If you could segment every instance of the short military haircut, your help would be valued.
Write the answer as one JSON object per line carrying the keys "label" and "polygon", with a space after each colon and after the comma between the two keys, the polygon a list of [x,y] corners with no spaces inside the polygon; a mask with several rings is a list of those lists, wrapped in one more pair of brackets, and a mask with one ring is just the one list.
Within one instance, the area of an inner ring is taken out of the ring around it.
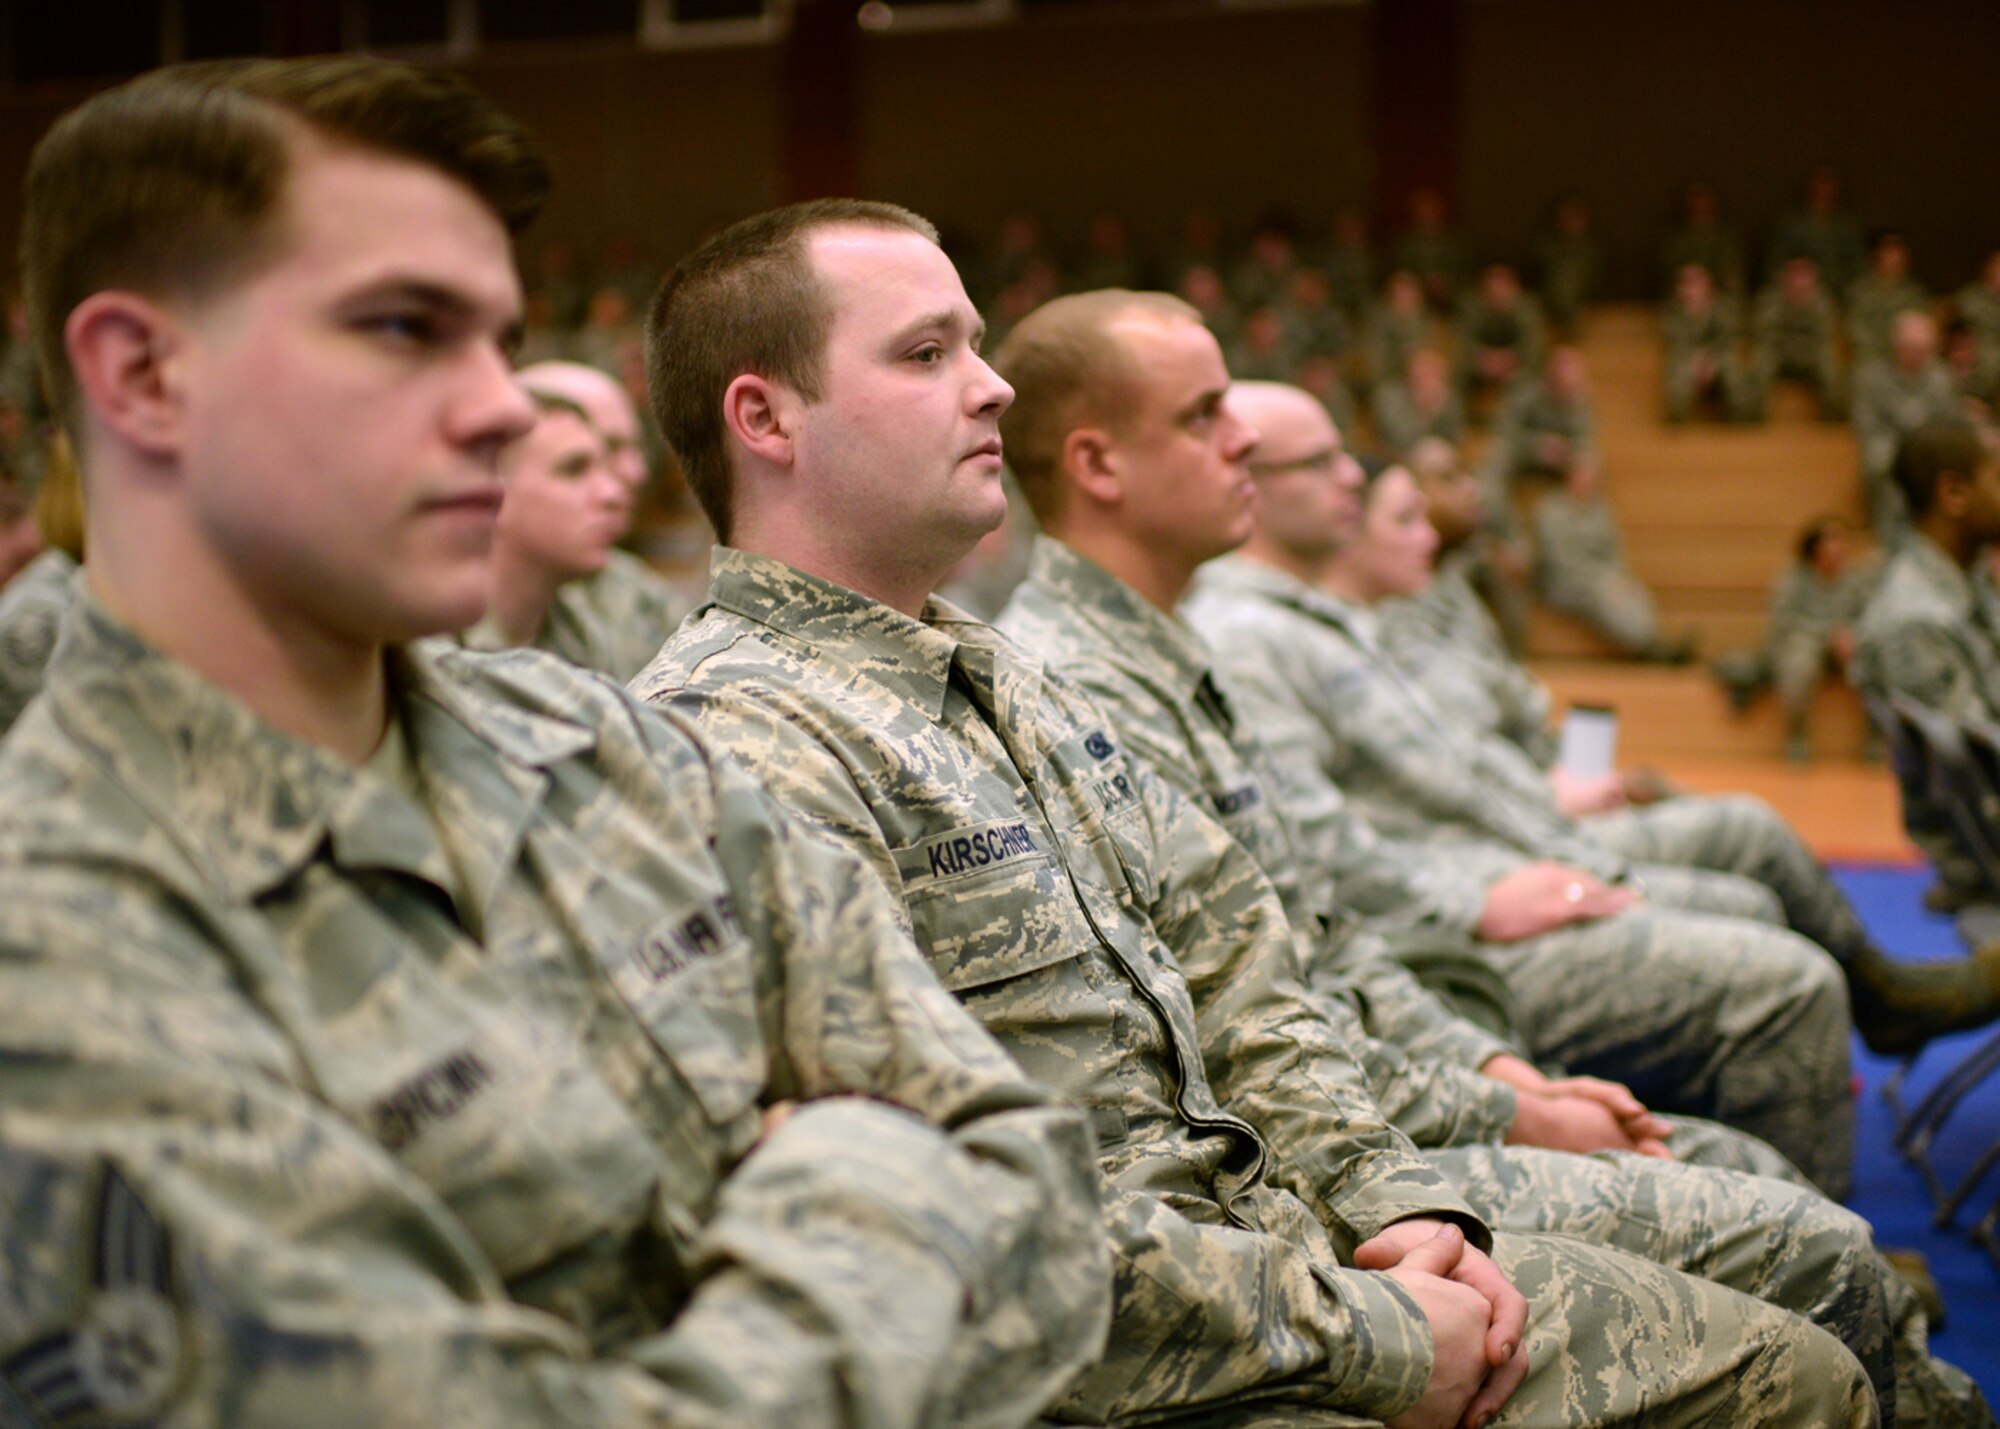
{"label": "short military haircut", "polygon": [[70,312],[93,293],[119,287],[160,299],[204,297],[271,257],[293,138],[304,134],[425,164],[465,184],[514,233],[537,213],[549,188],[548,167],[525,131],[456,77],[356,55],[299,60],[230,60],[183,65],[155,71],[88,100],[59,120],[34,150],[25,185],[21,262],[29,331],[55,416],[74,432],[76,392],[62,337]]}
{"label": "short military haircut", "polygon": [[1969,423],[1954,420],[1928,424],[1906,438],[1899,450],[1893,468],[1893,476],[1904,495],[1912,517],[1921,519],[1935,507],[1941,479],[1950,473],[1969,480],[1991,456],[1991,442]]}
{"label": "short military haircut", "polygon": [[994,355],[993,366],[1015,390],[1015,399],[999,420],[1006,460],[1023,495],[1040,522],[1050,523],[1062,510],[1063,484],[1060,468],[1065,439],[1080,426],[1095,425],[1116,432],[1128,425],[1139,404],[1143,375],[1129,349],[1111,329],[1123,318],[1133,315],[1165,321],[1203,322],[1198,310],[1178,297],[1161,293],[1106,289],[1054,299],[1031,312],[1009,333]]}
{"label": "short military haircut", "polygon": [[890,203],[853,199],[821,199],[756,214],[713,236],[666,274],[653,299],[647,323],[646,358],[650,403],[659,428],[720,540],[730,539],[732,487],[723,410],[724,395],[735,378],[748,373],[788,386],[810,404],[823,397],[825,354],[834,316],[832,302],[809,256],[812,235],[830,227],[856,226],[913,232],[937,244],[938,230],[920,215]]}

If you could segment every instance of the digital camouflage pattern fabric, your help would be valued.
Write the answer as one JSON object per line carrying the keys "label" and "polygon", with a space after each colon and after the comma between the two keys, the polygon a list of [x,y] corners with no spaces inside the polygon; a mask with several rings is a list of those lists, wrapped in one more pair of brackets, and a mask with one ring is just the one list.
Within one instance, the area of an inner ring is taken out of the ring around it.
{"label": "digital camouflage pattern fabric", "polygon": [[[1881,581],[1856,626],[1856,651],[1849,674],[1862,693],[1884,703],[1897,694],[1959,720],[2000,721],[2000,621],[1996,621],[1993,603],[1943,549],[1922,533],[1912,533],[1883,570]],[[1949,814],[1931,799],[1926,787],[1903,783],[1902,802],[1906,830],[1932,860],[1943,882],[1963,890],[1984,889],[1984,876],[1953,834]]]}
{"label": "digital camouflage pattern fabric", "polygon": [[[614,549],[609,564],[597,575],[568,583],[558,591],[532,647],[621,682],[629,680],[651,660],[679,622],[679,605],[666,581],[636,556]],[[468,648],[492,651],[509,647],[490,617],[467,631],[463,638]]]}
{"label": "digital camouflage pattern fabric", "polygon": [[9,729],[41,687],[46,668],[53,653],[62,620],[72,600],[72,583],[78,568],[75,560],[59,550],[46,550],[0,589],[0,735]]}
{"label": "digital camouflage pattern fabric", "polygon": [[[472,656],[430,643],[391,655],[397,721],[378,761],[360,770],[279,733],[187,669],[153,652],[86,598],[39,700],[0,757],[0,1204],[6,1204],[0,1301],[0,1422],[12,1424],[991,1425],[1028,1423],[1093,1356],[1105,1328],[1108,1274],[1086,1122],[1033,1085],[935,984],[867,870],[796,827],[739,771],[614,687],[539,655]],[[762,1111],[782,1098],[798,1110],[767,1136]]]}
{"label": "digital camouflage pattern fabric", "polygon": [[[1678,1120],[1671,1143],[1680,1165],[1609,1153],[1588,1157],[1498,1144],[1508,1127],[1480,1131],[1481,1077],[1464,1078],[1500,1045],[1460,1025],[1394,964],[1381,940],[1338,906],[1328,918],[1297,907],[1303,879],[1256,733],[1242,722],[1206,647],[1187,623],[1159,611],[1113,575],[1055,539],[1036,539],[1028,576],[1001,616],[999,628],[1098,701],[1130,759],[1215,817],[1254,855],[1284,899],[1327,1015],[1360,1055],[1378,1102],[1490,1224],[1502,1231],[1551,1232],[1615,1247],[1725,1284],[1806,1316],[1839,1336],[1867,1367],[1890,1420],[1897,1402],[1958,1404],[1964,1418],[1905,1422],[1976,1422],[1977,1391],[1960,1371],[1932,1360],[1916,1300],[1875,1253],[1868,1224],[1807,1188],[1801,1175],[1768,1146],[1718,1125]],[[1306,929],[1332,928],[1316,955]]]}
{"label": "digital camouflage pattern fabric", "polygon": [[[1099,1134],[1118,1269],[1112,1337],[1104,1361],[1059,1410],[1070,1421],[1332,1424],[1393,1416],[1413,1401],[1429,1371],[1428,1331],[1399,1286],[1341,1265],[1357,1243],[1398,1218],[1444,1214],[1485,1242],[1487,1230],[1369,1101],[1361,1072],[1300,989],[1293,939],[1273,891],[1226,832],[1130,763],[1094,705],[994,632],[934,599],[920,621],[770,559],[719,548],[709,598],[634,687],[649,700],[685,711],[772,782],[778,797],[869,858],[945,982],[1026,1066],[1090,1109]],[[1836,1424],[1874,1421],[1865,1375],[1820,1331],[1731,1292],[1605,1251],[1552,1239],[1498,1237],[1495,1254],[1532,1303],[1535,1373],[1498,1423],[1699,1422],[1701,1414],[1796,1412]],[[1615,1354],[1597,1328],[1628,1316],[1655,1351]],[[1802,1360],[1817,1360],[1832,1383],[1810,1384]],[[1657,1352],[1665,1323],[1683,1352]]]}
{"label": "digital camouflage pattern fabric", "polygon": [[1384,650],[1432,702],[1434,707],[1478,731],[1495,733],[1517,745],[1542,769],[1552,767],[1558,748],[1551,730],[1551,700],[1547,689],[1508,650],[1498,625],[1476,590],[1470,573],[1474,558],[1465,549],[1443,555],[1427,588],[1416,596],[1385,601],[1379,609]]}
{"label": "digital camouflage pattern fabric", "polygon": [[[1626,1082],[1644,1099],[1668,1109],[1714,1117],[1771,1143],[1833,1195],[1845,1190],[1851,1155],[1847,1001],[1840,971],[1823,952],[1780,928],[1708,912],[1740,879],[1649,864],[1640,867],[1650,902],[1639,910],[1517,943],[1486,945],[1514,994],[1519,1020],[1537,1057]],[[1390,861],[1445,870],[1478,898],[1494,879],[1540,859],[1557,859],[1615,881],[1635,871],[1625,857],[1554,808],[1543,772],[1517,746],[1496,738],[1476,740],[1442,716],[1381,652],[1370,615],[1243,557],[1226,557],[1207,566],[1186,610],[1236,690],[1242,719],[1260,732],[1308,867],[1337,868],[1353,827],[1350,799]]]}

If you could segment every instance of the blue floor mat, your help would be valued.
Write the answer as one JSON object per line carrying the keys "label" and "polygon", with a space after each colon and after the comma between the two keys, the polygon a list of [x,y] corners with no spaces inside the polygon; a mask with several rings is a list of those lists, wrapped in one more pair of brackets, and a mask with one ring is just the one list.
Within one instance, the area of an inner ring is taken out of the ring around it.
{"label": "blue floor mat", "polygon": [[[1856,1039],[1855,1068],[1863,1083],[1858,1110],[1855,1191],[1848,1204],[1874,1225],[1879,1245],[1921,1250],[1928,1258],[1949,1310],[1946,1328],[1933,1334],[1933,1351],[1972,1374],[1992,1402],[2000,1403],[2000,1270],[1963,1231],[2000,1197],[2000,1169],[1988,1176],[1958,1218],[1958,1230],[1938,1230],[1932,1224],[1935,1205],[1918,1172],[1895,1150],[1891,1114],[1881,1090],[1899,1064],[1867,1053]],[[1914,960],[1961,956],[1962,946],[1950,919],[1925,912],[1920,898],[1931,880],[1927,871],[1862,865],[1839,865],[1834,873],[1872,933],[1893,955]],[[1932,1149],[1932,1161],[1946,1185],[1956,1185],[1986,1149],[2000,1140],[2000,1075],[1995,1075],[1962,1102],[1946,1122]],[[1962,1058],[1996,1034],[1990,1029],[1937,1040],[1919,1058],[1908,1079],[1906,1097],[1915,1100]]]}

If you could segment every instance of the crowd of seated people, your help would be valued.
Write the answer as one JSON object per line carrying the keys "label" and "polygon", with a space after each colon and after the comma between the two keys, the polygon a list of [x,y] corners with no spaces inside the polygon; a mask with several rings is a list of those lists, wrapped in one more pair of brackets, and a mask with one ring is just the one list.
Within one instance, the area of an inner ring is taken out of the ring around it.
{"label": "crowd of seated people", "polygon": [[[889,203],[826,199],[745,217],[679,261],[645,302],[644,396],[717,540],[706,597],[682,619],[614,548],[646,470],[624,365],[510,350],[527,305],[512,250],[553,178],[526,133],[455,77],[362,57],[172,67],[99,94],[58,122],[33,156],[22,245],[28,326],[53,422],[35,518],[63,560],[14,580],[61,629],[0,746],[0,1415],[23,1424],[846,1426],[1205,1424],[1288,1427],[1993,1426],[1978,1386],[1927,1351],[1934,1306],[1851,1212],[1850,1036],[1888,1053],[2000,1018],[2000,946],[1917,968],[1888,956],[1790,828],[1756,800],[1656,796],[1551,770],[1537,692],[1439,557],[1431,494],[1476,529],[1486,487],[1456,458],[1357,460],[1321,389],[1228,366],[1279,297],[1336,312],[1337,281],[1299,283],[1284,233],[1262,235],[1227,282],[1263,295],[1226,346],[1207,307],[1122,285],[1043,295],[996,344],[931,223]],[[2000,463],[1950,444],[1898,468],[1919,533],[1956,554],[2000,507]],[[997,629],[931,593],[1008,514],[1003,459],[1041,530]],[[1546,405],[1583,395],[1572,346],[1531,353],[1522,292],[1488,269],[1485,382],[1541,368]],[[1424,313],[1466,279],[1463,245],[1430,198],[1397,257]],[[1573,474],[1589,431],[1548,432],[1517,412],[1521,450]],[[1039,282],[1036,230],[1014,223],[987,283]],[[1136,281],[1118,224],[1092,225],[1091,280]],[[1574,211],[1549,252],[1588,291]]]}
{"label": "crowd of seated people", "polygon": [[[1149,248],[1115,215],[1099,214],[1073,248],[1055,241],[1031,214],[1010,215],[992,241],[953,244],[997,341],[1036,307],[1063,292],[1136,285],[1176,292],[1198,310],[1239,378],[1293,382],[1316,394],[1337,422],[1383,452],[1405,456],[1425,437],[1480,447],[1495,525],[1507,538],[1481,580],[1515,649],[1524,647],[1527,608],[1536,598],[1592,627],[1611,648],[1635,658],[1681,661],[1694,651],[1695,631],[1662,629],[1650,596],[1622,560],[1609,506],[1584,499],[1585,523],[1572,518],[1578,488],[1601,488],[1605,478],[1583,359],[1572,345],[1589,304],[1601,294],[1604,258],[1582,196],[1557,199],[1526,262],[1480,259],[1436,192],[1419,191],[1392,230],[1382,234],[1357,207],[1341,208],[1323,233],[1275,218],[1250,226],[1235,243],[1213,213],[1190,213],[1173,241]],[[1892,228],[1867,232],[1843,204],[1838,176],[1823,168],[1809,175],[1798,205],[1778,216],[1755,263],[1709,185],[1691,183],[1658,247],[1665,419],[1673,424],[1710,416],[1741,424],[1765,421],[1778,383],[1803,383],[1827,418],[1853,419],[1871,522],[1879,539],[1893,544],[1905,524],[1888,467],[1898,441],[1928,422],[1955,415],[1989,416],[2000,381],[2000,253],[1945,304],[1914,280],[1908,240]]]}

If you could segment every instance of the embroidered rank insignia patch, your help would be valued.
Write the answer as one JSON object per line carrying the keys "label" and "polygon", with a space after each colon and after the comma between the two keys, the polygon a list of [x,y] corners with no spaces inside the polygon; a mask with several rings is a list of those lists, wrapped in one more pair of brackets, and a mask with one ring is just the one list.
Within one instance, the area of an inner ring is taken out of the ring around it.
{"label": "embroidered rank insignia patch", "polygon": [[107,1166],[96,1202],[90,1292],[74,1328],[47,1335],[0,1361],[0,1429],[85,1429],[146,1424],[156,1418],[169,1404],[185,1378],[185,1338],[173,1296],[169,1247],[165,1230],[117,1169]]}

